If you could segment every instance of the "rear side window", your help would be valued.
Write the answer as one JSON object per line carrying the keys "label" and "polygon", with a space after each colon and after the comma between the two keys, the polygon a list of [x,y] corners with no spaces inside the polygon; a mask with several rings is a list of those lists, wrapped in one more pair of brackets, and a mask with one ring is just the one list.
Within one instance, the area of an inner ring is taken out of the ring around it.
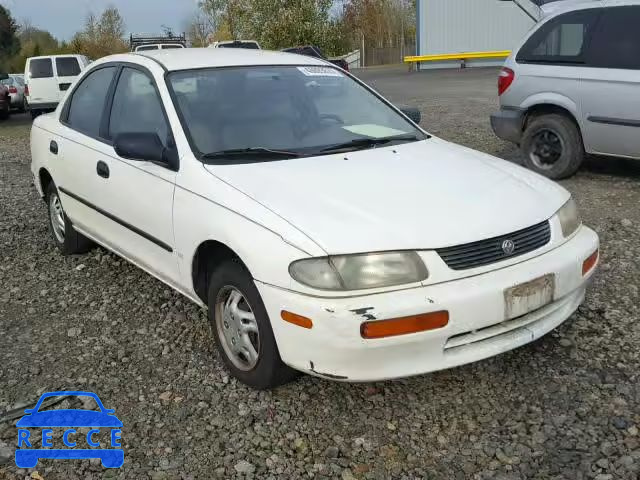
{"label": "rear side window", "polygon": [[87,135],[94,137],[99,137],[100,127],[103,112],[109,88],[115,74],[117,67],[104,67],[96,70],[88,74],[81,82],[73,93],[71,98],[67,121],[68,126]]}
{"label": "rear side window", "polygon": [[166,45],[161,47],[163,48],[161,49],[177,49],[184,48],[178,45]]}
{"label": "rear side window", "polygon": [[585,64],[585,49],[587,41],[602,9],[588,9],[569,12],[549,21],[531,36],[519,52],[516,58],[518,62],[532,63]]}
{"label": "rear side window", "polygon": [[40,59],[32,59],[29,63],[29,71],[31,79],[45,78],[49,78],[53,77],[53,69],[52,62],[50,58],[42,58]]}
{"label": "rear side window", "polygon": [[593,40],[590,45],[588,56],[588,64],[592,67],[640,70],[640,6],[626,6],[605,9],[594,32]]}
{"label": "rear side window", "polygon": [[72,57],[64,57],[62,58],[56,58],[56,69],[58,77],[64,77],[75,76],[79,75],[81,70],[78,62],[76,58]]}

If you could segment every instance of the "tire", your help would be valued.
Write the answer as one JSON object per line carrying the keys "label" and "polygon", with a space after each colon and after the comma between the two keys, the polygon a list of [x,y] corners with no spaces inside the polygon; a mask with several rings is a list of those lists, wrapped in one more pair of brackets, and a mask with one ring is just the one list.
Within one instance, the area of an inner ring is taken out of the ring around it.
{"label": "tire", "polygon": [[20,112],[23,113],[27,112],[28,110],[28,103],[26,99],[27,98],[24,98],[22,104],[19,109]]}
{"label": "tire", "polygon": [[561,114],[546,114],[533,118],[526,127],[521,144],[521,149],[524,156],[524,165],[528,168],[551,179],[561,179],[569,177],[576,173],[583,161],[585,154],[582,138],[579,130],[573,120]]}
{"label": "tire", "polygon": [[8,108],[5,110],[1,110],[0,113],[0,120],[5,120],[9,118],[10,114],[10,109]]}
{"label": "tire", "polygon": [[50,231],[54,243],[63,255],[68,255],[85,253],[92,247],[93,243],[87,238],[75,230],[71,222],[64,212],[58,191],[54,183],[52,181],[46,189],[45,198],[46,200]]}
{"label": "tire", "polygon": [[[218,351],[230,373],[241,382],[255,389],[270,389],[295,379],[300,374],[282,362],[268,315],[258,291],[250,274],[238,259],[231,259],[223,262],[212,271],[209,279],[208,296],[208,315]],[[240,317],[230,318],[224,313],[232,313],[233,309],[224,307],[231,298],[234,290],[244,298],[236,303],[237,311],[245,315],[253,315],[253,321],[246,323],[257,327],[257,338],[254,332],[245,333],[246,337],[242,340],[243,336],[237,328],[244,324]],[[252,363],[245,354],[246,362],[238,355],[234,355],[231,349],[247,343],[245,338],[249,336],[258,358]],[[231,341],[235,338],[237,342],[232,345]]]}

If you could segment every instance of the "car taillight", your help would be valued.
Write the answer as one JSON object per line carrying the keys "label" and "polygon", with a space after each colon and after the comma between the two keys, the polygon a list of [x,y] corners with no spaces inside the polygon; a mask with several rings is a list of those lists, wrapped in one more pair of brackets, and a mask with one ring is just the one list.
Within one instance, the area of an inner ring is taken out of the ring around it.
{"label": "car taillight", "polygon": [[25,85],[24,94],[25,96],[29,96],[29,90],[28,85]]}
{"label": "car taillight", "polygon": [[514,71],[507,67],[503,67],[499,73],[498,82],[498,96],[502,95],[510,86],[513,82],[515,78],[515,74]]}
{"label": "car taillight", "polygon": [[17,92],[17,88],[13,86],[10,86],[9,89],[9,93],[14,94],[18,93]]}

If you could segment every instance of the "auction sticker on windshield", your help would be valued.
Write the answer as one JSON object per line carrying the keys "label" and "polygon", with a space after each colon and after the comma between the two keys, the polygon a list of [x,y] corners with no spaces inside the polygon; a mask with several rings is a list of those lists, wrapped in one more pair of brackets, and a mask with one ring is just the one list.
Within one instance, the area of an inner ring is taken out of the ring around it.
{"label": "auction sticker on windshield", "polygon": [[336,69],[328,67],[316,66],[307,66],[303,67],[298,67],[298,70],[307,76],[332,77],[343,77],[344,75]]}

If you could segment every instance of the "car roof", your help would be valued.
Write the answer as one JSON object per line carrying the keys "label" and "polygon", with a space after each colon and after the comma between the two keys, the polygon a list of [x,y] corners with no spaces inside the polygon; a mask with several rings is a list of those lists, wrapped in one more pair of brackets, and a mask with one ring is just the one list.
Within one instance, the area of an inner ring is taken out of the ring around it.
{"label": "car roof", "polygon": [[78,54],[61,54],[57,55],[46,55],[30,57],[26,60],[46,59],[53,58],[61,58],[68,57],[79,58],[84,57],[84,55]]}
{"label": "car roof", "polygon": [[146,51],[117,56],[120,61],[133,60],[140,56],[151,58],[163,65],[166,70],[170,71],[231,66],[282,65],[327,65],[328,63],[320,59],[281,52],[259,50],[196,48],[185,48],[187,49],[161,50]]}
{"label": "car roof", "polygon": [[563,0],[544,4],[541,8],[543,18],[546,18],[550,16],[555,16],[561,13],[576,10],[603,7],[626,6],[640,5],[640,0]]}

